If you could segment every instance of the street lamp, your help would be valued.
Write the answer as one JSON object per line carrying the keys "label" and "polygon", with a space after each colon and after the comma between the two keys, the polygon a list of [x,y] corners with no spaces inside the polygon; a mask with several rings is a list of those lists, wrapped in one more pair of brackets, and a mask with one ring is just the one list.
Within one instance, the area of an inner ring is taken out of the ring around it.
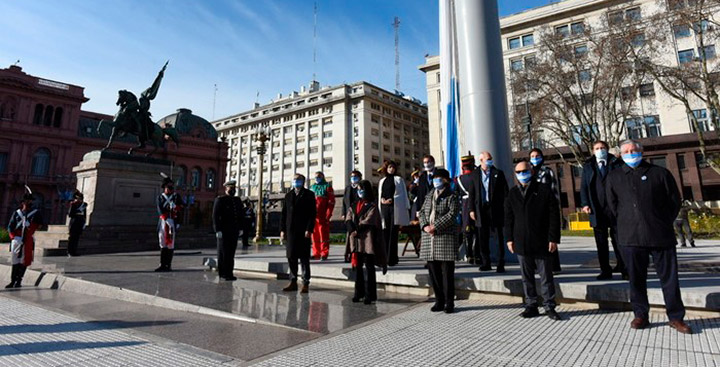
{"label": "street lamp", "polygon": [[262,203],[263,197],[263,173],[264,157],[266,150],[265,142],[270,139],[268,132],[264,129],[257,129],[255,140],[258,142],[257,153],[259,157],[259,163],[258,198],[257,213],[256,211],[257,218],[256,235],[254,239],[256,244],[263,239],[262,235],[263,225],[263,207]]}

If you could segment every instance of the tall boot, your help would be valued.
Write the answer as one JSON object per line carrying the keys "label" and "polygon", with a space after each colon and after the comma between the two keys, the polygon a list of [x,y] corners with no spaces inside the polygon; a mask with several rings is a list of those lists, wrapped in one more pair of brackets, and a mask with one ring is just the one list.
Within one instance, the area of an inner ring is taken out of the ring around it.
{"label": "tall boot", "polygon": [[171,266],[174,253],[174,249],[167,249],[167,255],[166,266],[165,270],[169,272],[172,271],[172,267]]}
{"label": "tall boot", "polygon": [[5,286],[6,290],[8,288],[14,288],[15,286],[18,270],[18,268],[19,264],[13,264],[11,270],[11,280],[9,284]]}
{"label": "tall boot", "polygon": [[18,270],[14,287],[18,288],[22,287],[22,280],[26,271],[27,267],[21,264],[18,264]]}
{"label": "tall boot", "polygon": [[167,255],[168,249],[166,248],[161,248],[160,259],[160,263],[159,267],[155,269],[155,272],[165,272],[167,267]]}

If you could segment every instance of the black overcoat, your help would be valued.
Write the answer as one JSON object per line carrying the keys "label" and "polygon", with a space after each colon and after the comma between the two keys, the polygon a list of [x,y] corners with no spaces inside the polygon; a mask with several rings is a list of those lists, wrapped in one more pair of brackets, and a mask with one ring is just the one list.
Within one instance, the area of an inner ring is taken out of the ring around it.
{"label": "black overcoat", "polygon": [[474,203],[475,221],[477,227],[488,226],[495,228],[503,227],[504,223],[504,204],[508,191],[508,185],[503,171],[494,167],[490,167],[489,192],[490,214],[491,218],[483,218],[482,213],[483,197],[485,190],[482,184],[482,169],[479,165],[472,173],[473,184],[469,194],[471,202]]}
{"label": "black overcoat", "polygon": [[215,232],[237,233],[244,228],[245,216],[245,210],[243,202],[239,197],[224,195],[215,199],[213,209],[213,224]]}
{"label": "black overcoat", "polygon": [[559,206],[556,198],[549,185],[541,184],[532,179],[525,195],[523,196],[518,185],[510,190],[505,202],[505,220],[504,233],[506,241],[514,241],[514,252],[518,255],[539,258],[546,258],[551,256],[549,249],[549,242],[560,243],[560,223]]}
{"label": "black overcoat", "polygon": [[316,215],[315,196],[312,191],[302,188],[298,193],[293,189],[286,194],[283,203],[281,218],[281,231],[285,232],[286,240],[286,251],[287,257],[301,258],[310,256],[311,243],[311,239],[304,236],[306,231],[312,233],[314,229]]}
{"label": "black overcoat", "polygon": [[679,212],[681,205],[680,194],[674,178],[667,169],[652,164],[643,160],[638,167],[633,169],[626,165],[609,173],[606,188],[606,195],[609,208],[617,223],[618,242],[620,246],[630,246],[667,248],[676,246],[676,239],[673,227],[673,223]]}

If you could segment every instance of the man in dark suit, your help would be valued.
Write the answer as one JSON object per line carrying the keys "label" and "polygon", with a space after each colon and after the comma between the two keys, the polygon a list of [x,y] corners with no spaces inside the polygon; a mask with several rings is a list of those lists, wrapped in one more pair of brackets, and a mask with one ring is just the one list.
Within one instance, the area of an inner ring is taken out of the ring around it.
{"label": "man in dark suit", "polygon": [[618,159],[613,155],[608,153],[609,145],[603,141],[598,141],[593,144],[594,156],[588,159],[583,166],[580,195],[582,211],[589,214],[590,223],[593,228],[598,254],[598,259],[601,271],[597,278],[599,280],[611,280],[613,270],[610,265],[608,235],[611,239],[617,263],[616,269],[622,274],[623,279],[627,279],[627,275],[618,244],[615,224],[608,211],[605,188],[608,174],[623,165],[622,161]]}
{"label": "man in dark suit", "polygon": [[68,257],[78,256],[77,249],[80,237],[85,227],[86,221],[87,203],[84,202],[84,196],[80,191],[76,190],[73,196],[73,200],[70,205],[68,213],[69,221],[69,234],[67,252]]}
{"label": "man in dark suit", "polygon": [[524,319],[539,316],[535,276],[536,272],[540,274],[543,305],[548,317],[554,320],[560,320],[560,316],[555,312],[555,287],[552,268],[552,253],[557,251],[557,245],[560,241],[560,230],[559,207],[555,196],[548,185],[541,184],[534,180],[530,163],[522,161],[515,166],[515,174],[519,184],[511,189],[505,203],[505,225],[504,230],[509,252],[518,254],[526,303],[525,309],[521,315]]}
{"label": "man in dark suit", "polygon": [[[470,213],[470,218],[474,220],[478,231],[477,240],[479,240],[482,263],[479,269],[483,271],[492,271],[490,255],[490,237],[493,231],[496,235],[498,252],[497,267],[497,273],[504,273],[505,243],[503,237],[504,211],[504,203],[508,190],[508,185],[503,171],[493,167],[492,155],[488,152],[482,152],[479,157],[480,165],[473,173],[473,184],[470,193],[470,199],[475,208]],[[476,259],[479,254],[475,253]]]}
{"label": "man in dark suit", "polygon": [[283,291],[294,291],[298,289],[297,283],[298,273],[298,260],[302,263],[303,279],[302,293],[307,293],[309,289],[310,274],[310,262],[311,238],[314,228],[316,215],[315,198],[313,192],[305,188],[305,177],[300,174],[295,174],[292,184],[292,188],[285,196],[281,216],[281,238],[287,239],[286,251],[291,279],[290,284],[283,289]]}
{"label": "man in dark suit", "polygon": [[435,160],[432,155],[425,155],[423,158],[423,167],[424,171],[420,174],[416,189],[415,190],[416,200],[415,200],[417,212],[415,213],[416,217],[419,217],[419,213],[423,205],[426,196],[433,188],[433,177],[436,173]]}
{"label": "man in dark suit", "polygon": [[676,183],[671,173],[666,169],[647,162],[642,159],[642,146],[633,140],[626,140],[620,145],[624,166],[609,173],[606,190],[608,207],[617,221],[618,240],[629,276],[631,301],[635,317],[631,323],[632,329],[645,329],[649,324],[649,303],[647,293],[647,272],[651,255],[662,287],[663,295],[670,326],[682,333],[691,334],[693,330],[684,322],[685,310],[679,287],[676,247],[677,243],[674,232],[673,223],[681,207],[680,194]]}
{"label": "man in dark suit", "polygon": [[235,196],[236,192],[236,181],[230,181],[224,184],[226,195],[217,197],[214,202],[213,213],[213,224],[217,239],[217,267],[219,276],[229,281],[233,281],[237,279],[233,274],[234,268],[234,258],[237,247],[239,236],[243,234],[243,229],[245,212],[242,200]]}

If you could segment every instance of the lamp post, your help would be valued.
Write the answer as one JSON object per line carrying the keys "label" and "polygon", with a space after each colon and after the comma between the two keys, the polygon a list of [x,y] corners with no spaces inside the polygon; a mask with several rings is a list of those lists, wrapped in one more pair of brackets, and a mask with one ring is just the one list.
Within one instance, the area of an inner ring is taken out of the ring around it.
{"label": "lamp post", "polygon": [[262,235],[263,225],[263,207],[262,203],[263,197],[263,173],[264,157],[266,150],[265,142],[269,140],[269,134],[263,129],[257,131],[255,139],[258,143],[257,149],[257,153],[259,157],[258,194],[258,202],[256,216],[257,214],[256,222],[257,220],[256,233],[254,240],[256,244],[263,239]]}

